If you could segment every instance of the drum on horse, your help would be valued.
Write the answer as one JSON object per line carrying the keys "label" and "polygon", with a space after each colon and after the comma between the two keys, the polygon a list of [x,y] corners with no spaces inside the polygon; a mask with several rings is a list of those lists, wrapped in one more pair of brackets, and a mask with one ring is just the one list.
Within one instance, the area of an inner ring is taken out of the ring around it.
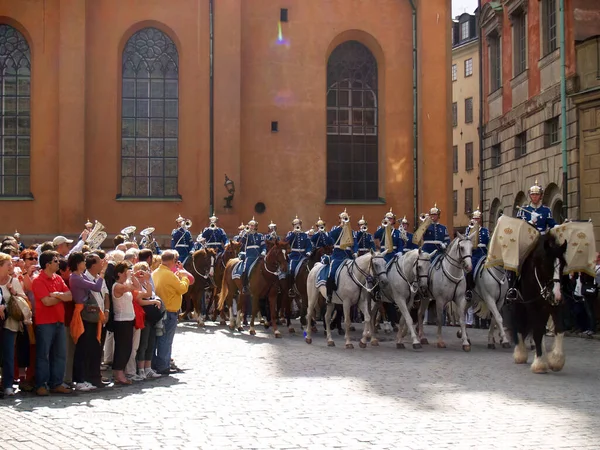
{"label": "drum on horse", "polygon": [[[368,295],[363,295],[363,291],[370,293],[378,284],[387,295],[391,297],[386,271],[386,264],[383,255],[371,251],[353,260],[349,259],[343,262],[339,269],[338,287],[333,296],[332,302],[327,304],[325,316],[327,346],[335,346],[331,333],[331,317],[335,304],[342,304],[345,322],[345,345],[348,350],[354,348],[350,341],[349,331],[351,322],[350,311],[351,307],[357,303],[365,318],[365,323],[363,333],[359,343],[360,348],[366,348],[367,338],[372,334],[370,315],[367,299]],[[315,314],[318,303],[319,295],[326,299],[327,293],[325,285],[317,287],[317,277],[320,271],[325,266],[321,263],[317,263],[310,272],[307,279],[308,302],[306,323],[312,323],[313,314]],[[312,344],[311,327],[307,327],[307,334],[305,339],[308,344]]]}
{"label": "drum on horse", "polygon": [[226,325],[226,318],[225,311],[221,310],[220,312],[217,306],[217,299],[218,299],[226,266],[229,260],[236,258],[240,251],[242,243],[231,241],[224,247],[224,251],[218,254],[215,262],[214,277],[214,288],[206,306],[206,316],[205,320],[209,320],[209,313],[214,306],[214,310],[212,320],[216,322],[217,315],[220,314],[221,322],[220,320],[220,325]]}
{"label": "drum on horse", "polygon": [[508,288],[504,267],[496,266],[485,268],[485,258],[481,263],[481,269],[475,275],[474,281],[475,285],[472,305],[473,313],[484,319],[488,319],[491,315],[492,319],[490,325],[488,335],[488,349],[495,349],[494,329],[497,325],[500,337],[502,348],[510,348],[511,344],[505,333],[503,319],[500,312],[503,306]]}
{"label": "drum on horse", "polygon": [[[295,299],[300,312],[301,329],[305,330],[306,324],[306,316],[308,304],[307,281],[308,275],[315,264],[321,260],[322,256],[331,254],[333,250],[333,246],[329,246],[321,247],[313,251],[310,257],[307,257],[300,265],[297,270],[297,274],[294,278],[294,282],[292,288],[295,294],[292,299],[289,294],[288,278],[281,280],[281,288],[283,299],[282,304],[283,316],[286,320],[286,325],[290,333],[294,333],[295,329],[291,325],[292,302]],[[316,332],[316,323],[313,319],[313,332]]]}
{"label": "drum on horse", "polygon": [[[395,302],[399,309],[402,315],[398,329],[396,341],[396,348],[401,349],[405,348],[402,340],[405,332],[404,327],[406,326],[411,335],[414,349],[421,349],[421,344],[416,334],[413,320],[410,313],[415,297],[418,292],[425,294],[428,288],[428,274],[431,263],[429,254],[423,252],[419,249],[414,249],[402,254],[398,255],[393,259],[388,267],[387,274],[391,293],[391,297],[387,297],[384,292],[381,297],[384,302]],[[379,306],[380,302],[376,302],[372,311],[372,320],[375,319],[377,309]],[[371,345],[379,345],[377,340],[374,336],[371,340]],[[372,326],[374,330],[375,325],[373,322]]]}
{"label": "drum on horse", "polygon": [[424,315],[432,298],[436,300],[437,324],[437,348],[447,348],[442,338],[442,318],[445,306],[453,300],[458,306],[462,340],[462,347],[464,351],[470,351],[471,347],[466,331],[465,316],[466,300],[465,296],[466,290],[466,281],[464,273],[472,271],[472,261],[471,257],[473,244],[471,235],[467,236],[457,232],[457,237],[449,244],[444,254],[431,264],[428,276],[429,294],[422,299],[418,316],[419,337],[422,344],[429,344],[423,333],[423,321]]}
{"label": "drum on horse", "polygon": [[[559,245],[552,233],[540,236],[532,252],[523,262],[520,281],[520,295],[517,301],[508,306],[512,309],[513,323],[517,336],[518,342],[514,350],[514,361],[518,364],[527,364],[528,354],[524,341],[531,332],[535,343],[535,357],[530,369],[535,373],[546,373],[549,367],[552,371],[559,371],[564,367],[565,361],[563,346],[564,333],[563,314],[564,306],[561,289],[561,275],[566,264],[564,258],[568,242]],[[547,356],[544,339],[546,325],[550,316],[554,319],[556,337],[551,351]]]}
{"label": "drum on horse", "polygon": [[203,324],[202,315],[202,306],[201,308],[202,296],[206,290],[210,290],[214,287],[213,276],[214,275],[216,254],[213,249],[202,249],[196,251],[187,258],[184,263],[184,269],[190,273],[195,279],[195,283],[189,287],[188,292],[184,294],[182,304],[186,306],[184,311],[179,315],[180,321],[193,311],[196,315],[199,325]]}
{"label": "drum on horse", "polygon": [[[236,258],[232,259],[227,263],[221,286],[218,307],[221,311],[226,304],[230,313],[230,328],[243,332],[242,321],[245,313],[244,308],[246,295],[250,295],[252,308],[249,334],[255,335],[254,321],[259,308],[259,299],[267,299],[272,319],[277,317],[277,299],[279,291],[279,274],[287,271],[287,264],[290,245],[282,241],[276,241],[266,240],[267,252],[259,257],[250,272],[248,278],[249,294],[242,294],[242,280],[232,278],[234,268],[240,260]],[[271,320],[275,337],[280,338],[281,334],[277,327],[277,320]],[[233,307],[233,299],[238,293],[237,306],[237,316],[234,320]]]}

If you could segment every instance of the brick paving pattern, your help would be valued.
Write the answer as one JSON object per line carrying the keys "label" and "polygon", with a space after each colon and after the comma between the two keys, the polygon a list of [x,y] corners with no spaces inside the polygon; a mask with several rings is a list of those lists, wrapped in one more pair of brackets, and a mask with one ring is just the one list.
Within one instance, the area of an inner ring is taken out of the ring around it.
{"label": "brick paving pattern", "polygon": [[[427,346],[421,351],[397,350],[389,334],[379,348],[344,350],[342,336],[334,335],[337,347],[328,349],[320,331],[309,347],[299,335],[275,339],[260,326],[256,338],[210,325],[201,330],[189,322],[179,325],[174,346],[174,359],[186,372],[153,381],[95,392],[45,398],[27,395],[0,400],[3,428],[0,447],[13,449],[144,448],[190,449],[195,448],[232,449],[341,448],[345,449],[518,448],[598,448],[600,413],[600,347],[598,341],[573,338],[565,339],[567,362],[563,372],[538,375],[512,363],[512,350],[487,350],[486,330],[469,330],[473,345],[471,354],[462,352],[455,328],[444,328],[447,350]],[[433,341],[434,327],[427,327],[427,336]]]}

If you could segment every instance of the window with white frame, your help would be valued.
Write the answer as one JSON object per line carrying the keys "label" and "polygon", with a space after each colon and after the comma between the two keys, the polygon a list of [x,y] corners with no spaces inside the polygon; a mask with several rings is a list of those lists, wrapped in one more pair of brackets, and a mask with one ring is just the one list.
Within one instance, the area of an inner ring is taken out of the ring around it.
{"label": "window with white frame", "polygon": [[452,81],[457,81],[457,66],[458,65],[454,64],[452,66]]}
{"label": "window with white frame", "polygon": [[460,37],[461,41],[464,40],[469,39],[469,21],[466,21],[461,24],[461,35]]}
{"label": "window with white frame", "polygon": [[473,62],[472,58],[468,58],[470,59],[465,60],[464,65],[465,77],[469,77],[473,75]]}

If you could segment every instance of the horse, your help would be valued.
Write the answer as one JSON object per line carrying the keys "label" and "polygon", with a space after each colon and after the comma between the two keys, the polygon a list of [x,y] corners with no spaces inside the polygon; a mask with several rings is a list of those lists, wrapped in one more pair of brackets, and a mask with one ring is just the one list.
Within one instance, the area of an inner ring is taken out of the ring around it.
{"label": "horse", "polygon": [[[502,348],[510,348],[511,344],[505,332],[502,316],[500,312],[503,306],[508,288],[506,281],[506,276],[504,268],[499,266],[494,266],[487,268],[483,267],[475,279],[475,287],[473,290],[473,299],[472,303],[473,313],[484,319],[489,318],[491,313],[492,319],[489,329],[488,336],[488,349],[495,349],[494,329],[494,325],[498,326]],[[485,265],[485,260],[480,264]]]}
{"label": "horse", "polygon": [[[285,318],[289,333],[295,333],[295,329],[291,325],[292,301],[294,297],[299,305],[300,313],[301,329],[305,330],[306,324],[306,316],[308,304],[307,281],[308,275],[315,264],[321,260],[322,256],[331,254],[333,250],[333,246],[324,246],[316,249],[302,262],[297,270],[297,276],[294,277],[294,282],[291,288],[294,292],[295,296],[291,298],[289,294],[288,277],[282,280],[282,287],[283,303],[282,301],[283,313]],[[313,331],[316,332],[316,322],[313,321]]]}
{"label": "horse", "polygon": [[[414,328],[414,323],[409,310],[413,307],[415,294],[419,291],[424,294],[428,288],[428,284],[427,279],[430,266],[430,255],[421,251],[420,249],[414,249],[402,254],[396,255],[389,265],[387,272],[388,279],[391,289],[392,297],[386,298],[385,294],[381,297],[388,302],[395,302],[399,309],[402,316],[397,332],[396,343],[396,349],[404,349],[405,347],[402,341],[403,335],[403,326],[406,325],[411,335],[414,350],[422,347]],[[379,344],[377,340],[374,336],[371,340],[371,345],[375,346]],[[375,312],[380,305],[377,301],[372,311]]]}
{"label": "horse", "polygon": [[[353,260],[349,259],[343,262],[340,268],[338,287],[333,296],[331,303],[327,303],[325,317],[327,345],[331,347],[335,346],[331,333],[331,317],[335,304],[342,304],[345,318],[345,345],[347,349],[354,349],[349,336],[351,322],[350,311],[352,305],[357,304],[365,317],[365,324],[362,336],[359,342],[360,348],[365,348],[367,339],[371,333],[371,325],[370,314],[365,295],[362,295],[364,289],[370,293],[377,284],[391,297],[386,271],[386,265],[383,255],[371,251]],[[307,278],[308,305],[306,319],[307,324],[311,323],[313,315],[316,311],[319,295],[326,297],[326,286],[316,287],[317,277],[324,264],[316,263]],[[312,343],[312,328],[308,326],[305,340],[308,345]]]}
{"label": "horse", "polygon": [[184,269],[193,275],[195,279],[195,283],[189,287],[188,292],[184,294],[182,304],[186,306],[185,310],[179,315],[179,320],[183,320],[189,313],[193,311],[197,314],[198,320],[198,324],[201,325],[202,315],[201,301],[203,292],[212,289],[214,285],[212,277],[214,273],[216,253],[213,249],[201,249],[196,251],[185,260]]}
{"label": "horse", "polygon": [[[564,306],[561,289],[561,275],[566,263],[564,257],[567,245],[566,240],[561,246],[557,243],[555,237],[550,234],[541,235],[533,250],[523,262],[520,280],[520,294],[518,300],[512,304],[513,321],[518,341],[513,354],[515,364],[527,364],[528,354],[524,341],[531,332],[535,345],[535,357],[530,369],[534,373],[547,373],[549,367],[553,371],[560,371],[564,367],[565,361],[563,346],[564,333],[563,314]],[[544,337],[549,316],[554,320],[556,337],[551,352],[546,356]]]}
{"label": "horse", "polygon": [[424,295],[420,307],[418,317],[419,337],[422,344],[429,344],[424,336],[423,325],[423,319],[431,298],[435,298],[437,317],[437,348],[447,348],[442,338],[442,318],[446,304],[454,301],[458,304],[462,341],[462,347],[465,352],[471,351],[471,346],[467,336],[465,323],[466,291],[466,283],[464,271],[468,272],[472,271],[472,261],[471,257],[473,244],[472,237],[457,233],[457,237],[449,244],[445,252],[435,261],[431,265],[428,275],[428,285],[429,295]]}
{"label": "horse", "polygon": [[242,324],[246,295],[251,295],[252,312],[249,333],[255,335],[254,321],[259,308],[259,299],[268,298],[271,315],[271,324],[276,338],[280,338],[281,334],[277,327],[277,298],[279,290],[279,274],[287,271],[287,255],[291,249],[286,242],[266,240],[267,253],[258,257],[248,277],[248,285],[250,294],[239,294],[237,308],[237,316],[234,320],[233,311],[233,298],[236,294],[241,293],[243,288],[241,279],[232,279],[234,266],[239,262],[239,258],[233,258],[227,263],[221,285],[218,307],[221,311],[226,304],[229,308],[230,316],[230,328],[243,331]]}
{"label": "horse", "polygon": [[[242,243],[231,241],[224,246],[224,251],[218,254],[215,262],[214,277],[214,288],[206,307],[206,316],[205,320],[209,320],[209,313],[213,304],[215,306],[212,320],[215,321],[219,312],[216,299],[218,299],[227,262],[233,258],[236,258],[240,251]],[[220,312],[221,318],[220,325],[225,325],[225,311],[221,310]]]}

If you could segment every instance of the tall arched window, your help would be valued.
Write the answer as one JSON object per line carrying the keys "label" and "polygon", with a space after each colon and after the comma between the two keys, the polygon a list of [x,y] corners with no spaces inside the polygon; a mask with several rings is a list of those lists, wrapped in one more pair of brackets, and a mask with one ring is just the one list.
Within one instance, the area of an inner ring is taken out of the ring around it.
{"label": "tall arched window", "polygon": [[377,61],[367,47],[357,41],[346,41],[334,49],[328,61],[327,74],[327,200],[378,200],[378,93]]}
{"label": "tall arched window", "polygon": [[30,196],[30,104],[31,60],[30,49],[26,39],[20,32],[10,25],[0,24],[0,143],[1,147],[0,160],[0,196]]}
{"label": "tall arched window", "polygon": [[172,39],[160,30],[151,27],[140,30],[129,39],[123,52],[122,63],[122,140],[121,195],[129,197],[177,197],[178,157],[178,51]]}

